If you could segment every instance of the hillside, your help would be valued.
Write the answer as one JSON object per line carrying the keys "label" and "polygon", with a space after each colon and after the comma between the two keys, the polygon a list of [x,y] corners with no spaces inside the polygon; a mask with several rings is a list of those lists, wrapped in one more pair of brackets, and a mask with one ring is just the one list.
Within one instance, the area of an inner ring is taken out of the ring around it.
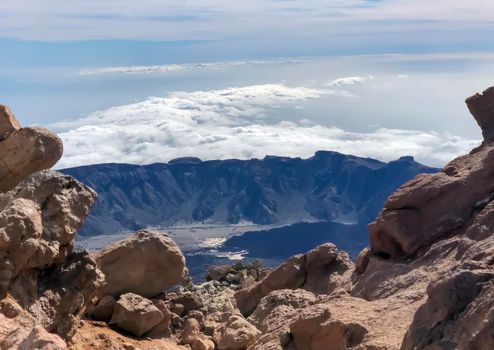
{"label": "hillside", "polygon": [[153,164],[144,166],[124,164],[103,164],[61,170],[94,189],[99,197],[79,234],[83,235],[96,235],[130,231],[148,227],[165,227],[180,224],[200,223],[225,225],[246,222],[262,225],[272,224],[283,225],[311,221],[332,221],[347,224],[368,223],[376,216],[388,195],[400,185],[420,173],[432,173],[438,170],[417,163],[409,156],[389,163],[326,151],[320,151],[308,159],[269,156],[263,159],[202,161],[196,158],[177,159],[165,164]]}

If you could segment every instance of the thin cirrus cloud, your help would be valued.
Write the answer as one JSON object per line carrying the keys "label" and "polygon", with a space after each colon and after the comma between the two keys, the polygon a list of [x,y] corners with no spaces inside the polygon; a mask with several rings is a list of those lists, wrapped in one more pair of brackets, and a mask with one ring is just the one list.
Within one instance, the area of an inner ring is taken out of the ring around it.
{"label": "thin cirrus cloud", "polygon": [[172,93],[165,97],[153,97],[138,103],[115,107],[92,114],[84,118],[57,124],[52,126],[58,131],[65,144],[65,155],[59,164],[60,168],[107,162],[116,162],[142,164],[165,162],[178,157],[193,156],[203,159],[252,158],[261,158],[268,154],[275,155],[308,157],[318,150],[331,150],[389,161],[403,155],[411,155],[423,162],[433,165],[442,165],[452,158],[474,147],[479,141],[461,138],[446,133],[382,128],[368,132],[350,132],[340,128],[320,125],[303,118],[269,123],[266,118],[273,109],[297,105],[330,94],[338,98],[348,98],[339,91],[288,86],[279,84],[266,84],[207,91],[179,92]]}
{"label": "thin cirrus cloud", "polygon": [[446,30],[450,32],[477,29],[489,30],[494,9],[494,3],[489,0],[468,1],[464,0],[392,0],[380,1],[358,0],[314,0],[310,1],[294,0],[289,1],[253,0],[247,2],[210,0],[171,1],[167,0],[116,1],[82,0],[67,1],[51,0],[38,1],[26,0],[2,0],[0,4],[0,31],[3,36],[27,39],[52,40],[130,39],[153,40],[219,40],[229,37],[249,36],[290,37],[296,35],[303,39],[314,35],[323,37],[332,33],[336,36],[343,34],[356,36],[369,33],[415,32],[423,38],[429,39],[428,30]]}
{"label": "thin cirrus cloud", "polygon": [[107,67],[81,70],[78,74],[83,76],[88,75],[93,75],[119,73],[132,75],[136,75],[156,73],[167,73],[195,69],[216,69],[233,67],[246,66],[268,65],[297,64],[304,61],[301,59],[280,59],[278,60],[256,60],[234,61],[225,61],[206,63],[178,64],[139,66],[123,66]]}

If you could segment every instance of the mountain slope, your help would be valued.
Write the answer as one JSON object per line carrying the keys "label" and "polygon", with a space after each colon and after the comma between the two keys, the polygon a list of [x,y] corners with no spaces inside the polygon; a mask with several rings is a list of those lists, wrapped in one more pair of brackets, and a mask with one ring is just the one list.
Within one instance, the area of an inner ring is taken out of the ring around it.
{"label": "mountain slope", "polygon": [[369,222],[377,215],[386,197],[400,185],[419,173],[438,171],[414,161],[412,157],[403,157],[396,161],[385,163],[372,159],[340,154],[335,152],[320,151],[308,159],[269,156],[263,159],[202,161],[196,158],[180,158],[165,164],[154,164],[142,166],[125,164],[102,164],[66,169],[61,172],[72,176],[96,190],[100,197],[81,231],[81,235],[98,235],[139,229],[145,227],[160,227],[186,223],[235,224],[244,221],[260,224],[289,224],[307,221],[331,221],[347,223]]}

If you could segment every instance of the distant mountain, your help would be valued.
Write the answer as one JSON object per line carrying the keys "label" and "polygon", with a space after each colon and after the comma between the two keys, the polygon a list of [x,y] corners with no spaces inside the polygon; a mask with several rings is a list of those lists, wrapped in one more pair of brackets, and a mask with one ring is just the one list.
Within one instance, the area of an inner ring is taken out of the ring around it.
{"label": "distant mountain", "polygon": [[124,164],[102,164],[66,169],[61,172],[73,176],[98,192],[99,198],[80,233],[84,235],[98,235],[139,229],[146,227],[164,227],[176,224],[199,223],[222,224],[234,224],[245,221],[257,224],[289,224],[311,221],[330,221],[347,224],[366,223],[375,218],[388,195],[400,185],[419,173],[434,172],[439,170],[419,164],[411,157],[403,157],[398,160],[387,163],[372,159],[340,154],[335,152],[319,151],[313,157],[306,159],[268,156],[263,159],[202,161],[197,158],[179,158],[163,164],[153,164],[144,166]]}

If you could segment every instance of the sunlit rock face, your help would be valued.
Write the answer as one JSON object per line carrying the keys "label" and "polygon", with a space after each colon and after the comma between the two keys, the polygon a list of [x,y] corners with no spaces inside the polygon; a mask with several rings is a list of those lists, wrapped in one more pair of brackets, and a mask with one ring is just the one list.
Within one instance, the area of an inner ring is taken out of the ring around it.
{"label": "sunlit rock face", "polygon": [[21,181],[28,176],[38,171],[51,168],[61,158],[63,151],[62,141],[55,135],[46,129],[38,128],[22,128],[8,107],[0,104],[0,191],[7,191],[12,189]]}
{"label": "sunlit rock face", "polygon": [[74,235],[82,224],[96,198],[95,192],[71,177],[50,171],[37,172],[54,166],[62,154],[62,144],[59,138],[47,130],[38,128],[22,128],[8,107],[0,105],[0,277],[0,293],[2,306],[0,310],[0,343],[3,348],[44,348],[65,349],[65,341],[60,338],[71,339],[78,325],[79,318],[103,284],[103,276],[87,253],[73,253]]}

